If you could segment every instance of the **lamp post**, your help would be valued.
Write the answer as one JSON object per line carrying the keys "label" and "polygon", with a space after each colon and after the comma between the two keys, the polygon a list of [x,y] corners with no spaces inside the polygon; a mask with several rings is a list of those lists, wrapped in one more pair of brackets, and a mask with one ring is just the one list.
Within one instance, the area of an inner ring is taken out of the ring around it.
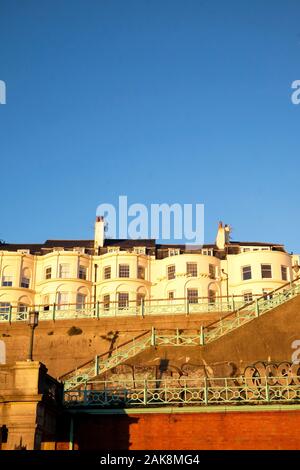
{"label": "lamp post", "polygon": [[226,289],[227,303],[229,300],[229,293],[228,278],[229,278],[228,273],[225,272],[223,268],[222,271],[222,275],[223,273],[226,277]]}
{"label": "lamp post", "polygon": [[34,331],[38,324],[39,311],[32,311],[30,312],[29,313],[28,322],[28,326],[29,326],[31,330],[29,348],[28,357],[27,361],[32,361],[33,359],[33,347],[34,335]]}

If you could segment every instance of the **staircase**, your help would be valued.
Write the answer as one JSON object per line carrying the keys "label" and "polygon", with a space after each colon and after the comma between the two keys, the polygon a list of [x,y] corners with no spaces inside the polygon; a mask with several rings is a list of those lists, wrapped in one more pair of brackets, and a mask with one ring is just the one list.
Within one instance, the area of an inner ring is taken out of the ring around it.
{"label": "staircase", "polygon": [[238,309],[219,320],[214,322],[203,328],[202,332],[203,338],[203,344],[209,343],[221,337],[271,310],[285,303],[300,294],[300,276],[292,282],[287,283],[279,288],[272,291],[266,295],[261,297],[250,303],[247,303]]}
{"label": "staircase", "polygon": [[195,346],[204,345],[216,340],[221,337],[247,323],[278,306],[283,304],[300,294],[300,276],[296,280],[272,291],[267,296],[263,296],[250,303],[246,303],[241,307],[225,316],[221,319],[212,323],[205,327],[201,327],[199,334],[188,334],[179,332],[179,330],[174,330],[173,334],[167,334],[153,328],[145,332],[120,346],[113,349],[107,353],[97,356],[92,360],[82,365],[78,368],[61,377],[66,391],[74,389],[85,383],[95,377],[117,366],[140,353],[151,346]]}

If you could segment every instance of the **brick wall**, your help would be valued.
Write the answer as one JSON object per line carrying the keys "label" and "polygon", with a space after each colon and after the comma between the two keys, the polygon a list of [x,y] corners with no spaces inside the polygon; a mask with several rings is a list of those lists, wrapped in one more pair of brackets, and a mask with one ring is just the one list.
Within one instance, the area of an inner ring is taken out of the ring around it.
{"label": "brick wall", "polygon": [[[142,450],[170,450],[174,449],[187,450],[207,449],[211,450],[230,449],[300,449],[300,436],[299,431],[300,411],[259,411],[257,407],[256,411],[233,412],[183,413],[161,413],[79,416],[75,425],[75,435],[76,447],[82,450],[95,449],[106,449],[115,450],[119,449]],[[57,448],[64,448],[62,442]]]}

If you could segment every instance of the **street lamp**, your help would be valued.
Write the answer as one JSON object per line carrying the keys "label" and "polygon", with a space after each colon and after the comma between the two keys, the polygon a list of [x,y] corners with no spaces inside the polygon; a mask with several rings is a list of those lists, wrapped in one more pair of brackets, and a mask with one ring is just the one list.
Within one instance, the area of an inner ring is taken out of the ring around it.
{"label": "street lamp", "polygon": [[228,278],[229,278],[228,273],[225,272],[223,268],[222,271],[222,275],[223,273],[226,277],[226,289],[227,303],[229,300],[229,293]]}
{"label": "street lamp", "polygon": [[27,361],[32,361],[33,359],[33,345],[34,335],[34,331],[38,324],[39,312],[37,311],[31,311],[30,313],[29,311],[28,321],[28,325],[31,329],[30,341],[29,346],[29,350],[28,357]]}

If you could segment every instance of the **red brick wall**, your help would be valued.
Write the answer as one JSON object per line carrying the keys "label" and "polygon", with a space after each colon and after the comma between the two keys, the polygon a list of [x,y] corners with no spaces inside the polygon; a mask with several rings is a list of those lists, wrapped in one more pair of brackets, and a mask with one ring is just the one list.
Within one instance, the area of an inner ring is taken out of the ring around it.
{"label": "red brick wall", "polygon": [[182,450],[221,449],[300,449],[300,435],[299,431],[300,419],[300,410],[298,411],[276,411],[193,413],[157,413],[126,415],[127,414],[116,415],[78,416],[75,425],[75,440],[80,450],[93,449],[111,449],[150,450],[154,449],[167,450],[178,449]]}

